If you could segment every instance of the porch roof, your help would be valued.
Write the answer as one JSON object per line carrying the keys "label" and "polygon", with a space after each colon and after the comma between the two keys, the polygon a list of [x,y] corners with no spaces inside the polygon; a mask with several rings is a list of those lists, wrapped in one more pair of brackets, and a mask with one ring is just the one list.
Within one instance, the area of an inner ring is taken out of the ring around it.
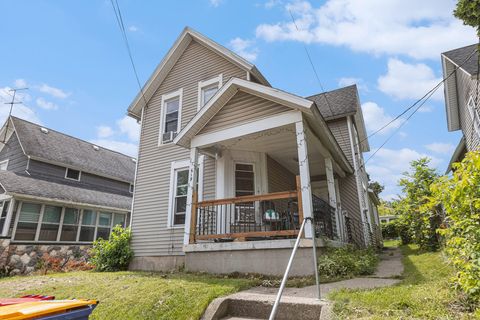
{"label": "porch roof", "polygon": [[279,104],[292,109],[292,112],[299,111],[304,115],[312,130],[329,151],[345,172],[353,172],[352,168],[326,123],[314,101],[309,100],[277,89],[242,79],[232,78],[224,85],[194,117],[179,133],[174,140],[175,145],[176,144],[190,149],[192,140],[237,92],[241,91]]}

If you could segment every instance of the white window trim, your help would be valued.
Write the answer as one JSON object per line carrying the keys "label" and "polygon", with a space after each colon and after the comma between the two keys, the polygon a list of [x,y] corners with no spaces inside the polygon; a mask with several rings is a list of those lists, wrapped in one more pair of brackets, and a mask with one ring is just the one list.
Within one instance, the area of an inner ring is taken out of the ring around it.
{"label": "white window trim", "polygon": [[470,97],[467,104],[467,108],[472,121],[473,127],[473,128],[480,139],[480,115],[479,111],[475,107],[475,102],[472,96],[470,96]]}
{"label": "white window trim", "polygon": [[[170,181],[169,190],[168,216],[167,223],[167,229],[175,229],[184,228],[184,225],[173,225],[174,217],[174,211],[175,185],[175,171],[179,169],[189,169],[190,161],[189,159],[187,160],[175,161],[171,163]],[[203,201],[203,184],[204,162],[204,155],[200,155],[198,161],[199,168],[198,175],[198,188],[197,193],[198,197],[198,201]],[[186,217],[189,216],[186,212]]]}
{"label": "white window trim", "polygon": [[223,84],[223,76],[222,74],[218,75],[218,76],[208,80],[200,81],[198,83],[198,94],[197,103],[198,101],[197,107],[197,111],[199,111],[205,104],[203,100],[203,97],[202,92],[203,88],[210,86],[216,83],[218,84],[218,90]]}
{"label": "white window trim", "polygon": [[9,160],[10,159],[5,159],[7,160],[0,161],[0,167],[4,164],[6,164],[5,172],[8,168]]}
{"label": "white window trim", "polygon": [[[80,181],[81,179],[82,171],[80,170],[75,169],[67,167],[66,166],[65,173],[65,179],[76,181]],[[79,174],[78,179],[74,179],[67,176],[67,174],[68,170],[72,170],[79,171]]]}
{"label": "white window trim", "polygon": [[166,102],[174,98],[179,97],[178,119],[177,128],[177,135],[180,131],[181,127],[182,106],[183,92],[183,87],[178,90],[167,94],[162,95],[161,104],[161,110],[159,132],[159,140],[158,144],[159,146],[173,143],[173,139],[169,142],[164,143],[162,137],[163,137],[165,121],[166,114],[165,109],[166,105]]}

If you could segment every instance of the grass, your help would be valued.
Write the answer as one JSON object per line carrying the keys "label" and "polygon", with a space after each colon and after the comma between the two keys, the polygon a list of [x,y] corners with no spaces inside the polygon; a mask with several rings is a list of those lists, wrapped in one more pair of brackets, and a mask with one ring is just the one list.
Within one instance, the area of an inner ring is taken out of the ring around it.
{"label": "grass", "polygon": [[0,297],[16,297],[21,295],[34,293],[48,295],[53,295],[58,299],[80,298],[97,299],[101,302],[93,313],[91,319],[199,319],[210,302],[217,297],[230,294],[256,284],[254,280],[221,278],[205,275],[197,275],[181,273],[164,274],[154,273],[132,272],[101,273],[88,271],[56,274],[40,276],[17,277],[0,279]]}
{"label": "grass", "polygon": [[[402,281],[395,286],[368,290],[343,290],[331,293],[329,298],[334,301],[334,313],[341,319],[480,319],[480,314],[478,310],[476,315],[467,312],[458,301],[458,298],[449,286],[449,280],[453,274],[453,270],[445,263],[441,253],[433,253],[421,252],[414,246],[401,246],[404,257],[404,264],[405,268]],[[395,246],[394,242],[390,242],[386,245]]]}

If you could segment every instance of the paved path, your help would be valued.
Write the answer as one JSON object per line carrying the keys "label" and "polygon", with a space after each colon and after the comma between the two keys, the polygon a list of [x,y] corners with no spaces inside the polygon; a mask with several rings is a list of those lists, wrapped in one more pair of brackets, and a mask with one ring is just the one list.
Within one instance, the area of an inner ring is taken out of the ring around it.
{"label": "paved path", "polygon": [[[321,284],[320,288],[321,292],[321,297],[325,298],[331,291],[345,288],[352,289],[369,289],[379,287],[391,286],[399,282],[399,278],[403,272],[403,265],[401,260],[402,256],[399,248],[390,248],[383,251],[380,256],[380,261],[376,272],[371,276],[355,278],[331,283]],[[311,298],[316,298],[317,296],[316,286],[308,286],[301,288],[286,288],[284,291],[284,296],[289,296]],[[278,291],[278,288],[255,287],[245,291],[245,292],[271,295],[276,295]]]}

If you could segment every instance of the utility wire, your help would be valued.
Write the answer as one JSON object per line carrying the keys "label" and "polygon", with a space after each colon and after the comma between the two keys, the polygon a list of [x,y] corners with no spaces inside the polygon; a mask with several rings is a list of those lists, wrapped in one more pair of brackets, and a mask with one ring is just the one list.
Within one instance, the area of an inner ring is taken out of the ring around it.
{"label": "utility wire", "polygon": [[[323,93],[324,98],[329,109],[332,115],[334,115],[333,110],[329,102],[327,97],[327,93],[324,88],[314,65],[308,50],[307,46],[303,43],[303,46],[309,61],[318,83]],[[290,9],[289,11],[290,15],[293,23],[297,31],[300,32],[300,31],[297,25],[294,17]]]}
{"label": "utility wire", "polygon": [[[435,92],[439,87],[455,73],[457,69],[462,67],[466,63],[470,60],[470,58],[477,52],[477,48],[459,65],[454,67],[454,70],[438,83],[424,95],[407,108],[393,119],[360,141],[356,144],[360,144],[383,130],[409,111],[413,108],[418,104],[422,102],[422,106],[432,95],[431,93]],[[425,99],[424,103],[421,101]]]}
{"label": "utility wire", "polygon": [[145,104],[146,107],[147,105],[147,100],[144,94],[143,90],[134,61],[130,45],[129,44],[127,35],[120,7],[117,0],[111,0],[111,2],[115,15],[116,19],[124,41],[129,57],[131,64],[136,80],[138,86],[143,99]]}

